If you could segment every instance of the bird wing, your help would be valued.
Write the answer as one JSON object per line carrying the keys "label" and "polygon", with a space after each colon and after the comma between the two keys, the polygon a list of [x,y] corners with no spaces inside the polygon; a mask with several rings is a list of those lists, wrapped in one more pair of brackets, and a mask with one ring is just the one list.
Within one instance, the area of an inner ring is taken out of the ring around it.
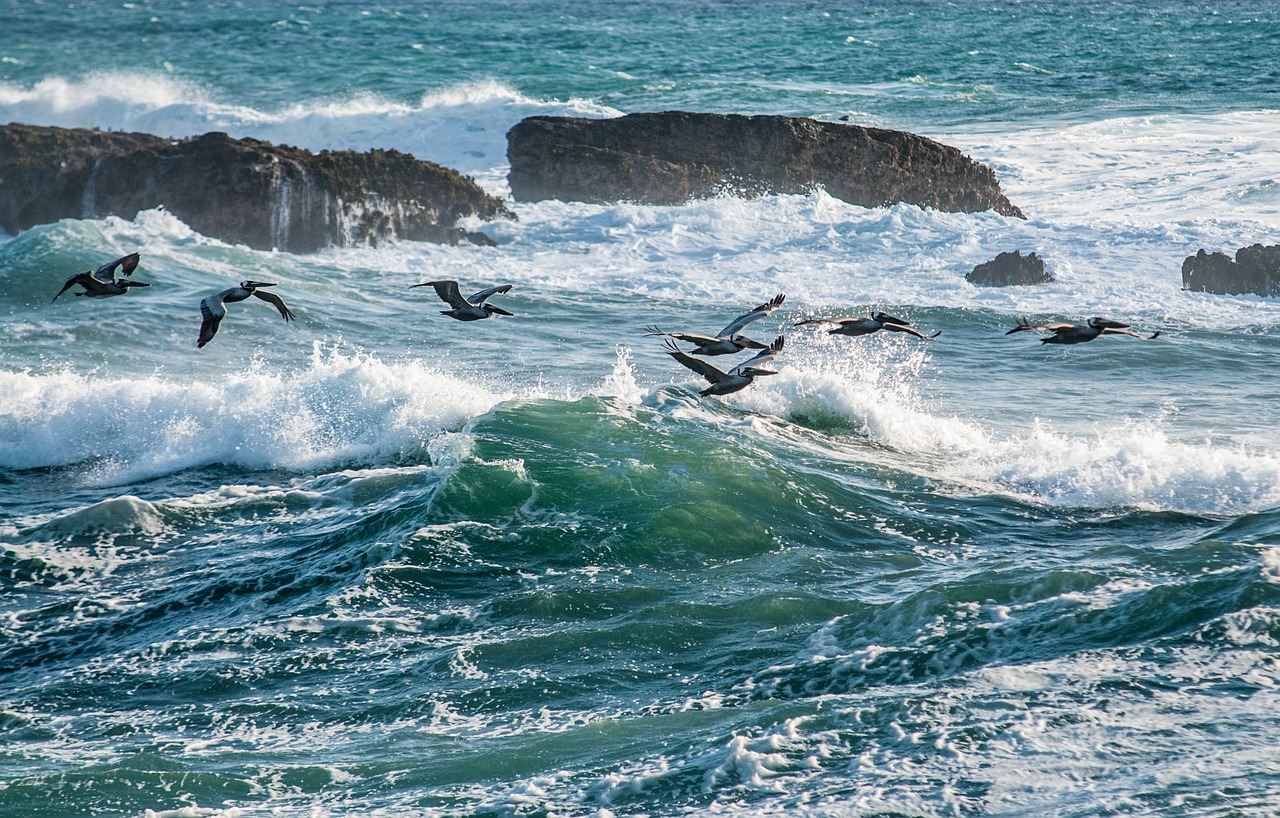
{"label": "bird wing", "polygon": [[668,340],[664,345],[668,354],[685,367],[704,377],[707,381],[713,384],[726,380],[729,375],[708,362],[691,356],[683,352],[675,345],[674,341]]}
{"label": "bird wing", "polygon": [[855,317],[841,317],[837,318],[819,318],[809,319],[795,323],[796,326],[815,324],[821,324],[825,323],[830,324],[842,325],[859,321],[863,321],[868,319]]}
{"label": "bird wing", "polygon": [[718,333],[716,337],[723,338],[728,337],[736,333],[749,324],[772,313],[785,301],[785,294],[779,294],[771,300],[754,308],[749,312],[738,317]]}
{"label": "bird wing", "polygon": [[646,336],[665,336],[701,346],[705,344],[718,342],[720,338],[696,334],[686,333],[668,333],[659,331],[656,327],[647,327]]}
{"label": "bird wing", "polygon": [[506,293],[514,286],[510,284],[506,284],[488,288],[475,293],[467,300],[472,304],[477,306],[483,303],[493,295],[497,294]]}
{"label": "bird wing", "polygon": [[782,351],[784,343],[784,336],[778,336],[768,347],[750,359],[732,369],[730,374],[746,374],[747,369],[758,369],[765,364],[771,362],[774,357]]}
{"label": "bird wing", "polygon": [[260,290],[254,290],[253,295],[260,299],[272,304],[277,310],[286,322],[293,320],[294,316],[290,309],[286,305],[280,296],[272,292]]}
{"label": "bird wing", "polygon": [[1145,336],[1130,329],[1124,329],[1109,327],[1102,328],[1102,334],[1117,334],[1128,335],[1146,341],[1155,340],[1161,333],[1158,331],[1149,336]]}
{"label": "bird wing", "polygon": [[1047,324],[1031,324],[1025,319],[1019,319],[1017,326],[1006,332],[1006,335],[1012,334],[1019,331],[1029,330],[1052,331],[1056,333],[1076,327],[1077,325],[1062,322]]}
{"label": "bird wing", "polygon": [[927,335],[915,328],[905,323],[884,322],[883,329],[896,332],[904,332],[925,339],[935,338],[942,333],[941,330],[931,335]]}
{"label": "bird wing", "polygon": [[226,291],[207,297],[200,302],[200,310],[203,319],[196,348],[201,348],[205,345],[216,335],[220,322],[225,315],[226,311],[223,301]]}
{"label": "bird wing", "polygon": [[120,266],[122,276],[127,277],[135,270],[140,260],[140,254],[135,252],[131,254],[118,258],[101,266],[93,273],[93,277],[103,281],[111,282],[114,277],[113,273],[116,268]]}
{"label": "bird wing", "polygon": [[80,284],[88,290],[91,285],[84,283],[88,280],[95,280],[91,272],[85,272],[74,275],[66,280],[61,290],[51,299],[51,303],[66,291],[77,284]]}
{"label": "bird wing", "polygon": [[460,292],[458,282],[453,280],[441,280],[412,285],[410,287],[430,286],[434,288],[439,298],[455,308],[464,308],[472,305],[463,298]]}

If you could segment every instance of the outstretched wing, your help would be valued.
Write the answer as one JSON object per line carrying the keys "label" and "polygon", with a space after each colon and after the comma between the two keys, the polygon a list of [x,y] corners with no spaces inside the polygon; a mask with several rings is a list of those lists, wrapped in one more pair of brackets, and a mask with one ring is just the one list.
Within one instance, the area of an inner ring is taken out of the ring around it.
{"label": "outstretched wing", "polygon": [[1058,332],[1075,327],[1076,325],[1061,322],[1048,324],[1031,324],[1024,318],[1018,320],[1017,326],[1005,333],[1007,335],[1026,330],[1034,330]]}
{"label": "outstretched wing", "polygon": [[665,336],[701,346],[710,343],[714,343],[720,340],[719,338],[697,334],[685,333],[673,333],[663,332],[653,325],[644,328],[646,337],[655,336]]}
{"label": "outstretched wing", "polygon": [[505,293],[512,289],[513,285],[509,284],[505,284],[485,289],[474,294],[468,299],[471,304],[478,306],[483,303],[493,295]]}
{"label": "outstretched wing", "polygon": [[91,272],[84,272],[75,275],[67,279],[59,292],[50,301],[56,301],[59,296],[75,285],[79,284],[87,290],[93,285],[85,283],[89,281],[95,281]]}
{"label": "outstretched wing", "polygon": [[778,336],[768,347],[747,361],[735,367],[731,372],[738,374],[747,374],[747,370],[754,369],[758,370],[764,365],[770,363],[776,355],[782,351],[784,344],[784,336]]}
{"label": "outstretched wing", "polygon": [[862,321],[866,321],[869,319],[857,317],[840,317],[836,318],[816,318],[803,320],[794,324],[796,326],[819,324],[828,324],[843,325]]}
{"label": "outstretched wing", "polygon": [[216,335],[220,322],[225,315],[226,311],[223,301],[224,292],[207,297],[200,302],[200,310],[203,319],[196,348],[201,348],[209,342]]}
{"label": "outstretched wing", "polygon": [[690,356],[679,349],[671,339],[664,342],[665,351],[679,363],[703,377],[712,384],[718,383],[728,378],[728,374],[703,360]]}
{"label": "outstretched wing", "polygon": [[93,273],[93,277],[103,281],[111,282],[114,278],[114,270],[118,267],[122,268],[121,275],[126,278],[135,270],[140,260],[140,254],[136,252],[116,259],[101,266]]}
{"label": "outstretched wing", "polygon": [[1162,334],[1158,331],[1149,336],[1145,336],[1130,329],[1123,329],[1111,327],[1104,327],[1101,334],[1117,334],[1128,335],[1146,341],[1154,340]]}
{"label": "outstretched wing", "polygon": [[889,322],[883,322],[883,329],[896,332],[904,332],[926,340],[936,337],[941,334],[941,330],[931,335],[927,335],[906,323],[907,322],[896,323],[891,321]]}
{"label": "outstretched wing", "polygon": [[456,309],[471,306],[462,296],[460,292],[458,282],[454,280],[440,280],[411,285],[411,288],[425,286],[433,287],[439,298]]}
{"label": "outstretched wing", "polygon": [[756,307],[749,312],[738,317],[717,334],[717,338],[725,338],[733,335],[749,324],[772,313],[785,301],[785,294],[780,293],[769,301]]}
{"label": "outstretched wing", "polygon": [[294,316],[290,309],[286,305],[281,297],[270,291],[256,290],[252,294],[260,299],[272,304],[286,322],[293,320]]}

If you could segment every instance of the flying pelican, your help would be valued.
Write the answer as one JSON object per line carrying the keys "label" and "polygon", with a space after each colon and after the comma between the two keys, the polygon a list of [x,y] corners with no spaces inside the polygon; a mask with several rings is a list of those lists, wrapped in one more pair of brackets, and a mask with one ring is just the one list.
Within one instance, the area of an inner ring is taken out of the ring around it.
{"label": "flying pelican", "polygon": [[711,385],[700,392],[702,396],[729,394],[743,389],[752,383],[757,376],[778,374],[773,370],[759,368],[771,361],[783,348],[784,340],[782,336],[778,336],[773,343],[749,360],[734,367],[726,372],[705,361],[692,357],[679,349],[675,342],[669,338],[664,343],[666,352],[685,367],[703,376]]}
{"label": "flying pelican", "polygon": [[412,285],[410,287],[432,286],[441,300],[451,305],[452,309],[440,313],[462,321],[472,321],[487,318],[494,314],[513,316],[511,312],[487,303],[487,299],[494,295],[508,292],[514,285],[508,284],[488,288],[480,291],[467,298],[463,298],[460,292],[458,282],[453,280],[441,280]]}
{"label": "flying pelican", "polygon": [[770,348],[763,344],[738,334],[745,326],[770,314],[780,306],[785,299],[785,294],[779,294],[771,300],[738,317],[713,337],[687,333],[664,333],[655,326],[646,327],[646,336],[664,336],[695,344],[692,354],[710,356],[736,353],[747,348],[761,350]]}
{"label": "flying pelican", "polygon": [[[131,275],[139,263],[140,254],[135,252],[102,265],[96,270],[79,273],[67,279],[62,288],[51,300],[55,301],[63,293],[77,284],[83,288],[83,292],[78,292],[74,295],[94,298],[103,298],[126,294],[131,287],[147,287],[151,284],[131,281],[127,277]],[[121,268],[121,276],[113,279],[113,274],[116,268]]]}
{"label": "flying pelican", "polygon": [[1064,323],[1055,323],[1039,325],[1030,324],[1026,319],[1020,319],[1017,326],[1007,332],[1006,335],[1025,330],[1038,330],[1054,332],[1052,336],[1041,338],[1042,343],[1051,344],[1074,344],[1086,342],[1107,334],[1129,335],[1144,341],[1155,340],[1160,334],[1159,330],[1150,336],[1144,336],[1130,329],[1130,325],[1098,317],[1092,317],[1083,325]]}
{"label": "flying pelican", "polygon": [[836,335],[857,336],[870,334],[880,330],[907,333],[923,339],[936,338],[942,331],[927,335],[912,327],[907,321],[877,311],[870,317],[847,317],[831,319],[811,319],[799,322],[795,326],[822,323],[836,324],[835,328],[830,330],[828,334]]}
{"label": "flying pelican", "polygon": [[293,320],[294,315],[279,296],[271,292],[259,291],[259,288],[273,287],[277,284],[245,280],[236,286],[207,297],[200,302],[200,308],[203,319],[196,348],[204,347],[216,334],[220,323],[226,314],[225,304],[242,301],[253,296],[272,304],[286,322]]}

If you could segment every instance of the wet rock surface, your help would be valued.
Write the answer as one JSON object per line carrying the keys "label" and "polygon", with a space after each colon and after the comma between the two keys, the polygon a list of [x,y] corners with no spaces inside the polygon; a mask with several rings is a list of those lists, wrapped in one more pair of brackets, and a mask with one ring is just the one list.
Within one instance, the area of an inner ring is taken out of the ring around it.
{"label": "wet rock surface", "polygon": [[743,196],[807,193],[819,188],[842,200],[871,208],[903,202],[950,212],[992,211],[1024,219],[1023,213],[1002,194],[995,172],[951,147],[912,133],[785,116],[747,116],[672,111],[632,114],[613,119],[531,116],[508,131],[509,182],[516,201],[560,200],[594,202],[630,201],[649,204],[673,204],[724,194]]}
{"label": "wet rock surface", "polygon": [[995,287],[1032,285],[1053,282],[1053,277],[1046,272],[1044,262],[1034,251],[1025,256],[1019,251],[1000,253],[991,261],[978,265],[966,276],[966,280],[978,286]]}
{"label": "wet rock surface", "polygon": [[485,221],[514,217],[502,201],[485,193],[473,180],[454,171],[396,151],[309,151],[215,132],[179,141],[145,134],[9,124],[0,128],[0,228],[11,234],[62,218],[133,217],[140,211],[161,206],[204,235],[256,248],[306,252],[327,246],[373,243],[388,239],[489,243],[488,237],[456,228],[457,220],[473,216]]}
{"label": "wet rock surface", "polygon": [[1265,246],[1260,243],[1238,249],[1234,260],[1229,256],[1221,252],[1209,253],[1202,249],[1195,255],[1185,258],[1182,268],[1183,285],[1185,289],[1221,294],[1243,294],[1250,293],[1265,296],[1280,296],[1280,245]]}

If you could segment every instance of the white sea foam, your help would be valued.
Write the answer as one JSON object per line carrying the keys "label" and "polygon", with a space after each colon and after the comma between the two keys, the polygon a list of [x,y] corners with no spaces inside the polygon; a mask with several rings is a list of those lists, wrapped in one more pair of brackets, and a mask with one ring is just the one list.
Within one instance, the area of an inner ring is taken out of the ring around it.
{"label": "white sea foam", "polygon": [[0,391],[9,396],[0,411],[0,465],[9,468],[49,467],[92,461],[97,482],[124,482],[214,463],[294,470],[310,470],[391,457],[422,455],[431,436],[456,428],[506,397],[418,364],[385,364],[369,356],[321,349],[318,345],[309,366],[293,375],[255,369],[228,375],[218,382],[180,382],[171,377],[105,378],[71,372],[43,375],[20,372],[0,372]]}
{"label": "white sea foam", "polygon": [[905,353],[896,345],[878,349],[867,345],[857,358],[819,345],[790,351],[778,376],[760,380],[733,400],[744,408],[785,418],[844,420],[858,433],[907,457],[899,463],[976,491],[996,491],[1055,506],[1101,508],[1133,507],[1212,514],[1241,514],[1280,506],[1280,453],[1206,440],[1185,439],[1170,432],[1163,418],[1137,418],[1060,431],[1034,417],[1024,428],[998,434],[973,420],[940,413],[919,395],[918,371],[928,365],[919,345]]}
{"label": "white sea foam", "polygon": [[313,150],[344,150],[395,149],[471,174],[483,175],[506,164],[506,131],[520,120],[530,115],[618,116],[616,110],[585,100],[543,101],[530,98],[499,82],[485,81],[425,92],[415,104],[407,104],[364,93],[344,99],[307,101],[272,112],[221,102],[207,89],[160,74],[102,72],[75,79],[49,77],[29,87],[0,82],[0,121],[41,125],[135,131],[176,138],[221,130],[235,137],[251,137]]}
{"label": "white sea foam", "polygon": [[[818,192],[750,200],[726,197],[675,206],[601,205],[549,202],[518,204],[519,222],[494,224],[489,231],[501,241],[504,262],[534,287],[641,295],[657,299],[702,302],[723,309],[728,292],[748,306],[781,291],[788,294],[787,309],[828,313],[874,305],[915,305],[1052,316],[1120,315],[1131,322],[1179,322],[1177,329],[1273,326],[1280,322],[1280,303],[1254,296],[1223,297],[1183,291],[1180,271],[1184,258],[1200,249],[1238,248],[1245,234],[1234,223],[1200,222],[1177,226],[1093,222],[1068,226],[1037,220],[1024,221],[991,214],[947,214],[903,204],[868,210]],[[981,288],[964,279],[975,266],[1013,249],[1040,254],[1056,282],[1036,287]]]}
{"label": "white sea foam", "polygon": [[1189,225],[1196,222],[1256,221],[1263,230],[1280,216],[1280,109],[1202,114],[1171,114],[1103,119],[1086,123],[1039,124],[1000,132],[967,132],[940,134],[935,137],[996,168],[1004,192],[1034,219],[1081,223],[1167,225]]}

